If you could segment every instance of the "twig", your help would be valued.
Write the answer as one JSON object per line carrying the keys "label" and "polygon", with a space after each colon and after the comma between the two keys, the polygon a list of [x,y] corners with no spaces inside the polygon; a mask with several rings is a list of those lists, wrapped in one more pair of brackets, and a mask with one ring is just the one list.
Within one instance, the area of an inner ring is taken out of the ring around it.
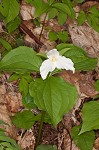
{"label": "twig", "polygon": [[44,19],[43,24],[40,35],[39,36],[39,42],[40,40],[45,26],[46,16],[47,18],[47,14],[46,12]]}
{"label": "twig", "polygon": [[21,30],[27,34],[33,39],[34,39],[35,42],[40,46],[44,45],[43,44],[31,31],[31,30],[28,29],[24,23],[23,22],[20,26]]}

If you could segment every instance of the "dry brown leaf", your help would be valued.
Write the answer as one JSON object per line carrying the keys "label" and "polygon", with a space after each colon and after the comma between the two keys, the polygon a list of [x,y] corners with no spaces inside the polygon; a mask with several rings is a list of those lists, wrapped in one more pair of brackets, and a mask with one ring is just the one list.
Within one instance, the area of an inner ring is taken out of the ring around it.
{"label": "dry brown leaf", "polygon": [[[77,72],[74,74],[70,71],[63,71],[63,72],[58,74],[58,76],[60,76],[65,80],[68,82],[73,84],[77,87],[78,91],[79,94],[84,93],[86,96],[93,97],[97,94],[99,93],[96,91],[94,86],[95,82],[93,78],[94,78],[94,75],[92,71],[86,72],[84,74],[79,72]],[[97,75],[96,75],[98,79],[98,72],[96,72]]]}
{"label": "dry brown leaf", "polygon": [[35,13],[35,8],[28,4],[23,1],[22,1],[20,9],[20,13],[23,20],[29,20],[33,19],[34,11]]}
{"label": "dry brown leaf", "polygon": [[[23,20],[29,20],[34,19],[35,7],[34,7],[31,5],[27,3],[23,0],[22,0],[20,9],[20,13]],[[40,21],[44,21],[44,17],[45,19],[46,14],[42,14],[40,17]],[[48,20],[48,16],[47,15],[46,20]]]}
{"label": "dry brown leaf", "polygon": [[9,112],[13,113],[18,112],[18,111],[21,107],[22,106],[21,97],[20,93],[14,93],[16,92],[12,93],[8,93],[5,95],[5,99],[7,104],[7,109],[8,107]]}
{"label": "dry brown leaf", "polygon": [[7,107],[3,104],[1,104],[0,107],[0,120],[2,120],[10,125],[11,125],[11,121],[9,111],[8,113]]}
{"label": "dry brown leaf", "polygon": [[7,135],[15,139],[16,139],[17,134],[17,130],[13,125],[11,120],[10,115],[8,111],[6,106],[4,105],[0,105],[0,120],[1,120],[8,124],[9,125],[0,125],[0,129],[1,128],[5,129]]}
{"label": "dry brown leaf", "polygon": [[66,26],[60,26],[57,21],[56,19],[51,19],[48,23],[47,21],[46,27],[49,26],[52,28],[50,29],[56,32],[62,31],[66,30]]}
{"label": "dry brown leaf", "polygon": [[35,138],[32,130],[31,129],[27,131],[26,132],[23,137],[21,136],[19,136],[17,137],[18,143],[21,147],[22,149],[27,150],[34,150],[35,142]]}
{"label": "dry brown leaf", "polygon": [[80,80],[78,81],[80,92],[85,94],[90,97],[93,97],[97,94],[99,93],[96,91],[94,86],[95,82],[93,79],[93,75],[91,71],[89,72],[88,72],[85,74],[80,74]]}
{"label": "dry brown leaf", "polygon": [[91,7],[95,5],[98,6],[99,9],[99,2],[97,1],[93,1],[95,0],[91,1],[91,0],[87,2],[83,4],[82,4],[81,8],[85,11],[86,11]]}
{"label": "dry brown leaf", "polygon": [[[4,84],[3,84],[1,85],[0,86],[0,95],[4,95],[6,92],[6,88]],[[1,100],[1,99],[0,98],[0,100]]]}
{"label": "dry brown leaf", "polygon": [[73,84],[76,84],[80,78],[80,72],[75,72],[75,74],[74,74],[70,71],[64,70],[63,72],[58,74],[58,76],[60,76],[66,81]]}
{"label": "dry brown leaf", "polygon": [[75,23],[73,24],[69,24],[69,25],[68,27],[71,38],[74,45],[84,48],[86,52],[87,52],[89,56],[94,57],[99,57],[99,33],[97,32],[89,26],[90,25],[85,24],[82,26],[77,26],[77,24]]}
{"label": "dry brown leaf", "polygon": [[68,133],[66,129],[65,129],[64,128],[63,133],[60,134],[59,132],[58,137],[58,150],[80,150],[75,144],[72,140],[71,142],[72,139],[71,139],[69,134]]}
{"label": "dry brown leaf", "polygon": [[99,136],[95,141],[94,147],[98,150],[99,150]]}

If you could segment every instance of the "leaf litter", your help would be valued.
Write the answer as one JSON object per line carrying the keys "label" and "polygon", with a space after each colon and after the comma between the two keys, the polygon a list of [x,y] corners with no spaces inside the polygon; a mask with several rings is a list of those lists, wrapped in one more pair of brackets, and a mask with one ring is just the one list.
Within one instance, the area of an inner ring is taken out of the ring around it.
{"label": "leaf litter", "polygon": [[[83,105],[86,101],[91,101],[99,92],[95,91],[94,85],[95,81],[99,79],[99,72],[98,65],[96,69],[97,70],[86,72],[77,72],[73,74],[69,71],[64,71],[63,73],[59,73],[59,76],[63,77],[64,79],[70,83],[73,83],[77,87],[79,94],[79,98],[76,104],[72,110],[68,114],[64,115],[63,119],[59,124],[56,130],[53,126],[48,124],[44,124],[42,135],[42,137],[40,143],[45,144],[56,144],[58,148],[58,150],[79,150],[76,146],[74,142],[73,142],[70,134],[71,130],[71,128],[75,125],[79,125],[82,121],[82,114],[81,110]],[[5,79],[3,75],[0,79],[0,119],[7,123],[9,126],[4,125],[2,128],[6,129],[6,134],[18,141],[18,144],[21,145],[22,149],[27,150],[33,150],[35,145],[35,140],[37,135],[38,127],[39,123],[37,122],[31,129],[26,131],[22,129],[19,129],[14,126],[11,121],[11,117],[13,117],[16,112],[21,111],[25,108],[22,105],[22,99],[17,86],[16,82],[8,83],[7,84],[7,79]],[[79,27],[77,25],[75,22],[70,22],[69,24],[60,27],[55,19],[52,19],[49,23],[46,19],[45,29],[47,26],[51,26],[54,31],[67,30],[69,31],[70,40],[73,44],[81,47],[84,48],[88,55],[92,57],[99,57],[99,33],[95,32],[92,28],[85,24]],[[33,20],[34,8],[22,1],[20,13],[24,22],[27,26],[36,36],[38,39],[42,28],[43,27],[35,27],[31,21],[32,18]],[[49,32],[44,29],[41,39],[42,43],[44,43],[43,47],[39,47],[40,52],[48,51],[53,48],[57,45],[57,44],[58,43],[49,41],[48,37],[48,33]],[[34,48],[38,48],[38,46],[36,42],[27,34],[25,34],[24,39],[25,44],[29,46]],[[93,150],[98,150],[99,148],[99,134],[97,131],[96,135],[96,139]],[[3,32],[2,23],[0,23],[0,32]],[[44,16],[42,16],[42,20],[44,20]]]}

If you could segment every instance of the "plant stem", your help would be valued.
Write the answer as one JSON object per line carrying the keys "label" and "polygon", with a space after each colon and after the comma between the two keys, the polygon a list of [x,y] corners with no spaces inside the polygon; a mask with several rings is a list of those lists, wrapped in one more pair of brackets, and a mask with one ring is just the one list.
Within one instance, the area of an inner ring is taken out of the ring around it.
{"label": "plant stem", "polygon": [[35,148],[39,145],[39,143],[41,136],[42,129],[44,120],[45,114],[47,112],[43,111],[42,110],[40,123],[38,134],[38,135],[36,143]]}
{"label": "plant stem", "polygon": [[44,19],[43,24],[40,35],[39,36],[39,42],[40,40],[45,26],[46,16],[47,18],[47,14],[46,12]]}

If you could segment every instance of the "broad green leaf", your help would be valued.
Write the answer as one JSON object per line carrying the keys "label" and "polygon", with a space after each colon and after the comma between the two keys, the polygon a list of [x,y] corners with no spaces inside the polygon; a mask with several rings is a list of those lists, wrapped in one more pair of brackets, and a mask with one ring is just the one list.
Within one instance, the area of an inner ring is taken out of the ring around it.
{"label": "broad green leaf", "polygon": [[76,17],[75,12],[73,8],[74,6],[73,7],[73,2],[70,1],[72,0],[62,0],[69,8],[71,13],[70,17],[73,19],[75,19],[75,15]]}
{"label": "broad green leaf", "polygon": [[61,30],[59,33],[58,31],[58,36],[61,41],[64,42],[68,41],[68,33],[65,31],[62,32]]}
{"label": "broad green leaf", "polygon": [[98,32],[99,32],[99,17],[98,17],[93,14],[89,14],[87,17],[88,22],[91,27]]}
{"label": "broad green leaf", "polygon": [[26,0],[24,1],[30,4],[34,5],[33,0]]}
{"label": "broad green leaf", "polygon": [[48,35],[49,39],[52,41],[54,41],[58,39],[57,33],[53,31],[50,31]]}
{"label": "broad green leaf", "polygon": [[59,44],[56,48],[59,50],[66,49],[64,48],[69,48],[68,52],[67,50],[66,53],[64,55],[69,58],[74,62],[75,69],[77,70],[81,70],[85,71],[92,70],[96,67],[98,60],[96,58],[92,58],[88,57],[84,50],[82,48],[75,46],[71,44],[67,44],[63,43],[65,44]]}
{"label": "broad green leaf", "polygon": [[86,0],[76,0],[78,4],[79,3],[82,3]]}
{"label": "broad green leaf", "polygon": [[31,74],[26,74],[22,75],[22,79],[23,77],[28,83],[32,82],[33,79],[32,78],[30,75]]}
{"label": "broad green leaf", "polygon": [[49,20],[54,18],[57,14],[58,12],[56,8],[51,8],[49,12],[48,11],[48,16]]}
{"label": "broad green leaf", "polygon": [[0,135],[0,141],[3,141],[8,142],[12,145],[15,150],[21,150],[19,146],[17,145],[15,140],[10,138],[10,137],[5,136],[7,135]]}
{"label": "broad green leaf", "polygon": [[50,5],[54,2],[56,1],[54,0],[48,0],[49,5]]}
{"label": "broad green leaf", "polygon": [[12,120],[14,125],[16,125],[16,127],[25,129],[29,129],[33,126],[35,121],[34,120],[34,116],[32,112],[27,110],[22,111],[24,112],[20,112],[16,113],[14,117],[13,116],[13,120]]}
{"label": "broad green leaf", "polygon": [[[13,150],[12,148],[6,148],[6,150]],[[14,148],[14,150],[16,150],[18,149]]]}
{"label": "broad green leaf", "polygon": [[53,7],[57,9],[61,12],[63,12],[69,15],[70,16],[71,16],[71,12],[69,7],[67,7],[69,6],[63,3],[54,3],[56,4],[52,4],[52,8]]}
{"label": "broad green leaf", "polygon": [[34,99],[35,103],[38,107],[38,108],[47,112],[51,119],[51,120],[55,127],[56,126],[62,118],[65,113],[69,112],[69,111],[74,105],[77,99],[77,92],[76,87],[66,82],[61,78],[57,77],[50,77],[45,80],[40,79],[36,79],[35,81],[30,84],[30,89],[29,87],[30,93],[30,94]]}
{"label": "broad green leaf", "polygon": [[63,54],[67,53],[65,52],[71,48],[65,48],[59,51],[60,55],[65,55]]}
{"label": "broad green leaf", "polygon": [[80,133],[81,134],[87,131],[96,130],[94,129],[99,129],[99,101],[90,101],[92,102],[85,103],[83,107],[82,114],[83,123],[82,126]]}
{"label": "broad green leaf", "polygon": [[57,150],[57,149],[56,145],[40,145],[35,149],[38,150]]}
{"label": "broad green leaf", "polygon": [[11,75],[7,81],[10,82],[12,82],[19,79],[20,77],[20,75],[15,73]]}
{"label": "broad green leaf", "polygon": [[90,7],[89,12],[93,14],[98,17],[99,17],[99,10],[95,4],[93,7]]}
{"label": "broad green leaf", "polygon": [[77,18],[78,25],[82,25],[85,21],[86,19],[86,15],[84,11],[80,11],[80,12]]}
{"label": "broad green leaf", "polygon": [[4,132],[6,131],[0,128],[0,136],[3,135],[1,136],[5,136],[5,133]]}
{"label": "broad green leaf", "polygon": [[0,11],[5,18],[6,16],[6,23],[10,22],[11,21],[16,18],[16,17],[19,13],[19,2],[18,4],[17,0],[2,0],[1,4],[0,5]]}
{"label": "broad green leaf", "polygon": [[37,106],[34,104],[34,100],[33,97],[29,96],[31,95],[29,93],[27,96],[22,98],[22,103],[26,108],[31,109],[35,108]]}
{"label": "broad green leaf", "polygon": [[5,147],[9,148],[9,149],[13,150],[14,147],[9,143],[7,142],[1,142],[0,144]]}
{"label": "broad green leaf", "polygon": [[95,140],[95,135],[94,131],[92,131],[86,132],[80,135],[79,134],[79,133],[81,126],[76,126],[72,128],[72,130],[71,135],[75,143],[80,149],[81,150],[92,150],[93,149],[93,145]]}
{"label": "broad green leaf", "polygon": [[25,46],[21,46],[12,50],[6,55],[3,58],[0,63],[0,71],[7,71],[22,72],[38,71],[39,71],[39,68],[42,62],[42,60],[37,56],[35,51],[31,48]]}
{"label": "broad green leaf", "polygon": [[95,58],[91,58],[82,54],[83,53],[79,53],[77,50],[76,52],[73,50],[68,50],[65,54],[65,56],[71,59],[73,59],[71,60],[75,63],[74,64],[76,70],[81,70],[86,71],[95,69],[95,68],[97,64],[97,59]]}
{"label": "broad green leaf", "polygon": [[[9,148],[6,148],[6,150],[12,150],[14,149]],[[14,150],[17,150],[15,147]]]}
{"label": "broad green leaf", "polygon": [[19,86],[20,91],[24,97],[28,94],[29,87],[28,83],[26,79],[22,78],[20,81],[18,86]]}
{"label": "broad green leaf", "polygon": [[63,49],[67,48],[71,49],[75,49],[75,52],[78,48],[79,52],[82,52],[84,54],[86,54],[84,50],[83,49],[72,44],[66,43],[62,43],[56,46],[57,50],[61,51]]}
{"label": "broad green leaf", "polygon": [[12,49],[11,45],[5,40],[1,38],[0,39],[0,44],[2,44],[5,49],[9,51],[10,50]]}
{"label": "broad green leaf", "polygon": [[73,2],[70,1],[72,0],[62,0],[62,2],[70,6],[71,7],[73,7]]}
{"label": "broad green leaf", "polygon": [[34,4],[32,5],[36,8],[34,16],[35,18],[38,17],[44,13],[46,13],[48,11],[49,7],[48,3],[43,2],[45,1],[39,0],[34,0],[33,2]]}
{"label": "broad green leaf", "polygon": [[67,14],[62,12],[58,14],[58,21],[59,25],[63,25],[65,22],[66,24]]}
{"label": "broad green leaf", "polygon": [[0,150],[4,150],[4,148],[1,144],[0,146]]}
{"label": "broad green leaf", "polygon": [[95,83],[95,88],[98,92],[99,90],[99,81],[98,79]]}
{"label": "broad green leaf", "polygon": [[38,55],[36,56],[39,56],[43,58],[47,59],[47,57],[45,53],[41,52],[40,52],[36,54]]}
{"label": "broad green leaf", "polygon": [[5,18],[1,13],[0,11],[0,21],[3,21]]}
{"label": "broad green leaf", "polygon": [[20,18],[18,17],[16,17],[16,18],[7,24],[7,29],[9,33],[10,33],[17,29],[21,22]]}

